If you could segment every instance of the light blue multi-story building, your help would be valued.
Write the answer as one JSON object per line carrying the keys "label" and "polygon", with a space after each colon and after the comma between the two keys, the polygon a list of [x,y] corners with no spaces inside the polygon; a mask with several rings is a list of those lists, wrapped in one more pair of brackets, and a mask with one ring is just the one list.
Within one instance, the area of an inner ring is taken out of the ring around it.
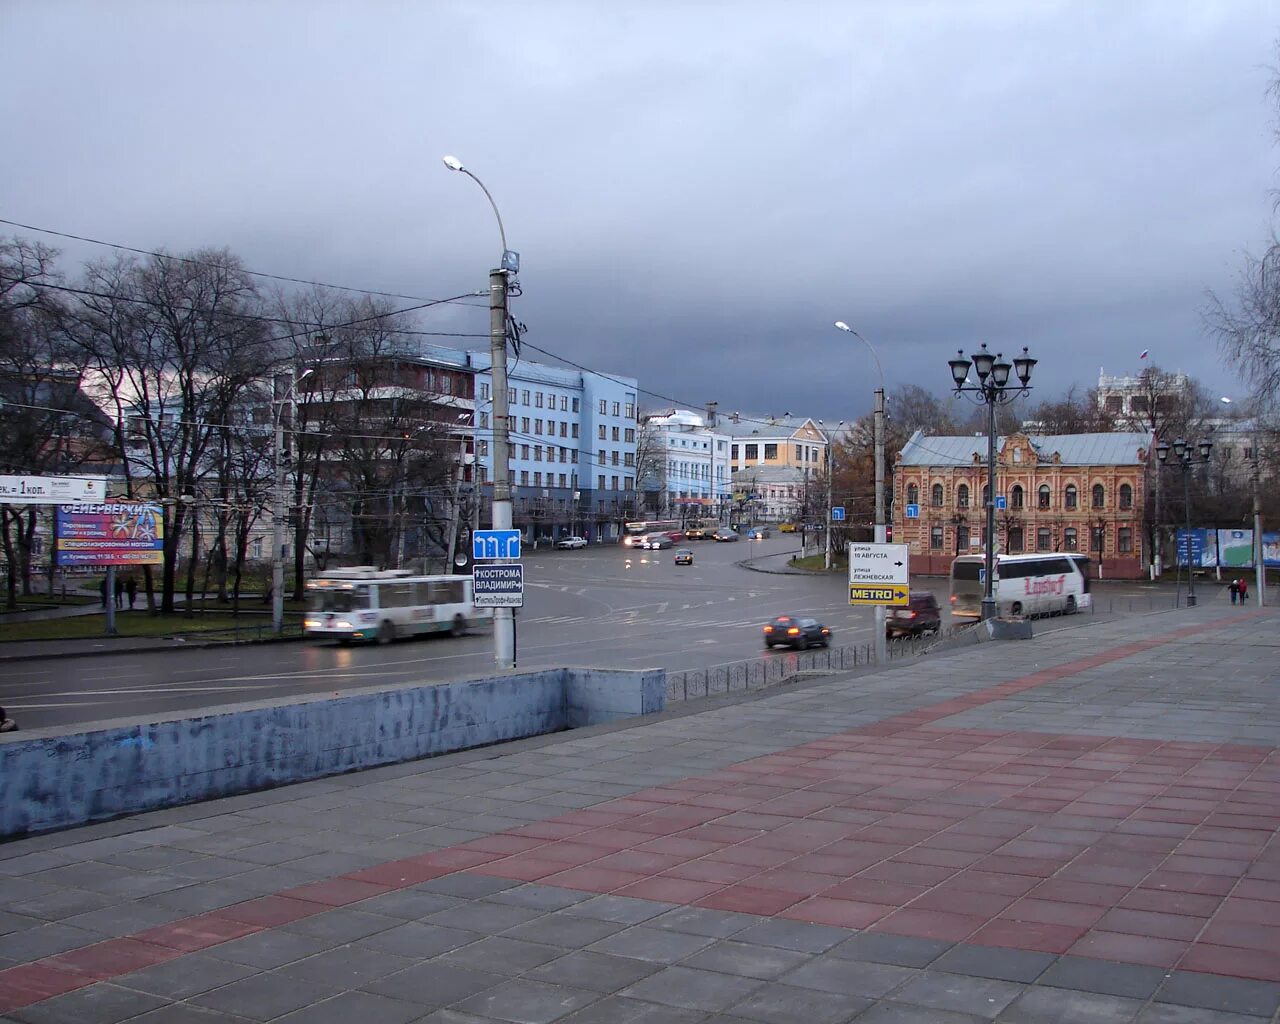
{"label": "light blue multi-story building", "polygon": [[[521,358],[508,361],[509,468],[513,505],[513,523],[531,541],[578,533],[593,541],[617,540],[622,522],[636,516],[637,379],[553,366]],[[493,480],[491,360],[488,350],[467,352],[469,364],[475,369],[475,456],[482,484]]]}

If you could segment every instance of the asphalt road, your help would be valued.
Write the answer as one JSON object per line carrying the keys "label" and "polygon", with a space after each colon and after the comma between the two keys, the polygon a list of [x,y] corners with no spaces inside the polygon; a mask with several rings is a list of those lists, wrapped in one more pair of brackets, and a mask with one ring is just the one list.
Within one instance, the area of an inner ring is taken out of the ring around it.
{"label": "asphalt road", "polygon": [[[693,567],[675,567],[672,550],[641,552],[612,546],[562,552],[526,552],[526,604],[517,617],[517,661],[520,668],[574,665],[681,670],[768,656],[762,649],[760,626],[781,612],[814,616],[832,628],[836,645],[866,644],[873,640],[873,609],[850,607],[842,578],[756,572],[736,564],[745,559],[797,550],[796,539],[777,535],[763,542],[695,542]],[[26,729],[124,718],[135,719],[262,699],[332,695],[337,690],[478,677],[493,670],[491,637],[479,635],[461,638],[427,637],[386,646],[346,647],[306,642],[6,662],[0,684],[0,701]],[[1098,614],[1148,610],[1152,588],[1132,584],[1097,588]],[[946,580],[913,580],[913,588],[934,590],[945,610]],[[1047,620],[1039,629],[1071,625],[1069,619]],[[1172,595],[1158,594],[1155,599],[1168,604]]]}

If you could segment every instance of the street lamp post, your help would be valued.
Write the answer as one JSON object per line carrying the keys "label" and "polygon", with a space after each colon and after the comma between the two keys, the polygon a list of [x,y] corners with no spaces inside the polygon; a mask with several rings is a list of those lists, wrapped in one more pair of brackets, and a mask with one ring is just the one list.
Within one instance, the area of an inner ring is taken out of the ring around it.
{"label": "street lamp post", "polygon": [[1157,445],[1156,452],[1160,465],[1167,463],[1171,449],[1182,472],[1184,489],[1184,511],[1188,574],[1187,607],[1195,607],[1197,603],[1194,584],[1194,568],[1192,564],[1192,550],[1191,516],[1189,497],[1189,478],[1191,470],[1194,466],[1207,464],[1210,460],[1213,444],[1211,440],[1205,439],[1193,445],[1181,437],[1177,437],[1172,444],[1162,441]]}
{"label": "street lamp post", "polygon": [[298,384],[313,372],[309,367],[292,379],[289,387],[280,399],[274,417],[273,440],[273,500],[272,615],[273,632],[277,635],[283,634],[283,613],[284,515],[283,418],[284,407],[292,400]]}
{"label": "street lamp post", "polygon": [[[492,401],[493,482],[492,525],[495,530],[510,530],[512,525],[507,377],[507,309],[509,276],[519,271],[519,255],[508,249],[500,213],[492,196],[481,180],[452,156],[444,156],[443,161],[448,168],[470,177],[483,191],[493,210],[499,229],[503,252],[499,267],[490,270],[490,342]],[[515,641],[513,609],[508,607],[494,608],[494,658],[496,667],[501,671],[515,666]]]}
{"label": "street lamp post", "polygon": [[[829,572],[833,567],[833,545],[832,536],[834,531],[830,520],[833,498],[834,452],[832,442],[832,434],[826,430],[823,421],[819,419],[818,424],[823,430],[824,437],[826,444],[826,502],[828,510],[827,516],[828,520],[825,536],[824,569]],[[845,425],[845,421],[840,420],[835,427],[837,431]]]}
{"label": "street lamp post", "polygon": [[[885,456],[885,384],[883,370],[874,347],[855,330],[843,321],[836,321],[834,327],[858,338],[869,349],[876,367],[880,386],[874,393],[873,429],[875,490],[875,527],[874,538],[876,543],[886,543],[886,520],[884,494]],[[877,664],[884,664],[887,658],[886,611],[884,605],[876,605],[874,609],[875,647]]]}
{"label": "street lamp post", "polygon": [[[986,404],[988,411],[988,436],[985,557],[984,592],[981,607],[981,619],[985,621],[996,616],[997,610],[993,587],[995,559],[996,455],[996,406],[1007,404],[1030,391],[1029,381],[1037,360],[1029,356],[1027,347],[1010,363],[1004,360],[1002,353],[991,354],[984,343],[969,359],[960,350],[956,359],[949,360],[956,394],[965,396],[977,404]],[[978,384],[967,383],[970,367],[978,376]],[[1010,388],[1010,371],[1016,375],[1020,385]]]}

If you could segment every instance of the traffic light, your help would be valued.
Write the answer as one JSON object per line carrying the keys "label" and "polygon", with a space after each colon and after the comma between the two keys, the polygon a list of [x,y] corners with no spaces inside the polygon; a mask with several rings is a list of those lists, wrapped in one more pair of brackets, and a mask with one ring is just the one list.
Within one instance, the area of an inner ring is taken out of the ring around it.
{"label": "traffic light", "polygon": [[893,527],[891,523],[886,526],[886,531],[885,535],[886,539],[886,542],[892,542],[893,538]]}

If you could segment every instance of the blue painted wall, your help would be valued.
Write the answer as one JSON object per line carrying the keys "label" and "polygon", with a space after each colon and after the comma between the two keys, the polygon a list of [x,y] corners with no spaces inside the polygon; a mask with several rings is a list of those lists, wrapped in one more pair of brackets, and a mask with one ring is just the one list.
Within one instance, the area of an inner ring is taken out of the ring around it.
{"label": "blue painted wall", "polygon": [[665,673],[660,670],[634,672],[592,669],[552,669],[470,681],[361,692],[301,703],[267,702],[224,708],[197,717],[168,719],[141,725],[110,726],[71,733],[53,729],[0,737],[0,836],[46,830],[479,746],[660,711],[664,703]]}

